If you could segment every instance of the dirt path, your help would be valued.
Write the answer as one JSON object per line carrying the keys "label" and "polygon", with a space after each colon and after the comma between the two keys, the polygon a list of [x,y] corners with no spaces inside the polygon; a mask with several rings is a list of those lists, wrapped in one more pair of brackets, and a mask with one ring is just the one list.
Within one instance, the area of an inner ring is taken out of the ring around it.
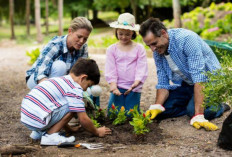
{"label": "dirt path", "polygon": [[[26,87],[24,78],[26,70],[30,67],[27,63],[28,59],[25,55],[26,48],[22,46],[18,46],[13,43],[0,43],[0,147],[7,144],[37,145],[40,148],[38,152],[27,154],[27,156],[60,156],[64,157],[69,156],[142,156],[224,156],[232,156],[232,152],[223,150],[217,147],[216,144],[220,130],[212,132],[207,132],[203,130],[196,130],[188,124],[189,118],[186,116],[164,120],[160,122],[154,121],[154,125],[157,125],[159,132],[154,132],[154,136],[162,136],[166,138],[162,138],[154,144],[139,144],[135,143],[131,145],[127,145],[119,143],[115,144],[109,144],[105,143],[106,148],[101,150],[71,149],[59,149],[56,147],[41,147],[36,144],[30,142],[29,135],[30,131],[25,128],[20,122],[20,104],[22,99],[29,90]],[[146,110],[150,104],[154,102],[156,78],[154,62],[151,58],[148,59],[149,67],[149,75],[143,88],[141,103],[141,109]],[[100,84],[103,88],[103,94],[101,97],[101,107],[106,107],[109,95],[108,86],[103,76]],[[90,54],[90,57],[96,60],[103,72],[102,77],[104,72],[105,55]],[[230,112],[226,112],[222,117],[212,121],[221,128],[223,120],[224,120]]]}

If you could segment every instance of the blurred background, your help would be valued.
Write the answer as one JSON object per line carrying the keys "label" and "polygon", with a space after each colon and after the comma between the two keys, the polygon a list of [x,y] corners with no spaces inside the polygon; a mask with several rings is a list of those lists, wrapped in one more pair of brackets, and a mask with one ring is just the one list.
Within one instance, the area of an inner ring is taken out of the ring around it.
{"label": "blurred background", "polygon": [[[53,36],[66,34],[70,23],[72,19],[78,16],[85,16],[92,22],[94,29],[88,41],[89,48],[105,48],[116,42],[113,29],[109,28],[108,24],[113,21],[117,20],[119,13],[130,12],[136,17],[136,22],[139,24],[151,16],[162,20],[167,28],[183,27],[184,28],[190,29],[199,34],[202,38],[210,40],[232,43],[232,4],[230,0],[0,0],[0,41],[11,40],[15,41],[18,44],[40,44],[47,43]],[[136,40],[142,43],[140,35]]]}

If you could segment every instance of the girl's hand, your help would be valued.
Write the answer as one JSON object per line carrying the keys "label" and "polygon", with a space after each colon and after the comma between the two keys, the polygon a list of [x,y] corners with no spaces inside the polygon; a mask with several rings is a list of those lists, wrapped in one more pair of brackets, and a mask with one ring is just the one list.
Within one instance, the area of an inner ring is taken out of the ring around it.
{"label": "girl's hand", "polygon": [[141,81],[137,80],[132,84],[131,88],[130,88],[123,94],[125,95],[129,94],[129,93],[141,83],[139,82]]}
{"label": "girl's hand", "polygon": [[118,96],[120,96],[122,94],[118,89],[118,88],[114,90],[113,89],[112,93]]}
{"label": "girl's hand", "polygon": [[116,83],[112,82],[111,84],[110,82],[110,92],[111,92],[116,95],[119,96],[122,94],[118,89]]}

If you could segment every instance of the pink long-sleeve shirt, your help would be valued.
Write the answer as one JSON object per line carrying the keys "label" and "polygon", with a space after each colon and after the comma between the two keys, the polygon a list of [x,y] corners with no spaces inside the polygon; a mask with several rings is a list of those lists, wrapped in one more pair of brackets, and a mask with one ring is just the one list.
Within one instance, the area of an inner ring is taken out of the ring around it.
{"label": "pink long-sleeve shirt", "polygon": [[137,80],[141,81],[141,82],[137,87],[132,90],[135,92],[141,92],[143,84],[147,77],[148,73],[148,67],[147,63],[146,52],[144,47],[142,44],[138,44],[128,52],[124,52],[120,50],[117,46],[117,43],[112,45],[107,48],[106,56],[105,71],[105,77],[107,82],[110,83],[115,82],[119,88],[128,89],[129,89],[136,79]]}

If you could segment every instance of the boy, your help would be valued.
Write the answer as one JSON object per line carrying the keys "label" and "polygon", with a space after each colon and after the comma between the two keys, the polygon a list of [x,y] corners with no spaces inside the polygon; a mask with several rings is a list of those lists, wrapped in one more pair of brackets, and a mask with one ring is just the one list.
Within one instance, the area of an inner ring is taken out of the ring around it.
{"label": "boy", "polygon": [[82,127],[83,127],[88,131],[99,137],[103,137],[108,134],[111,134],[111,130],[105,127],[95,128],[92,122],[85,112],[85,108],[83,100],[83,89],[85,92],[87,88],[95,84],[98,84],[100,79],[100,74],[99,69],[95,61],[90,59],[79,59],[76,63],[72,68],[69,75],[66,75],[62,77],[58,77],[52,78],[42,82],[30,91],[24,98],[22,102],[21,109],[21,121],[26,127],[40,135],[38,139],[41,137],[41,145],[57,145],[62,142],[75,142],[75,136],[66,137],[59,135],[59,131],[63,128],[67,130],[76,131],[78,129],[71,128],[68,123],[76,113]]}

